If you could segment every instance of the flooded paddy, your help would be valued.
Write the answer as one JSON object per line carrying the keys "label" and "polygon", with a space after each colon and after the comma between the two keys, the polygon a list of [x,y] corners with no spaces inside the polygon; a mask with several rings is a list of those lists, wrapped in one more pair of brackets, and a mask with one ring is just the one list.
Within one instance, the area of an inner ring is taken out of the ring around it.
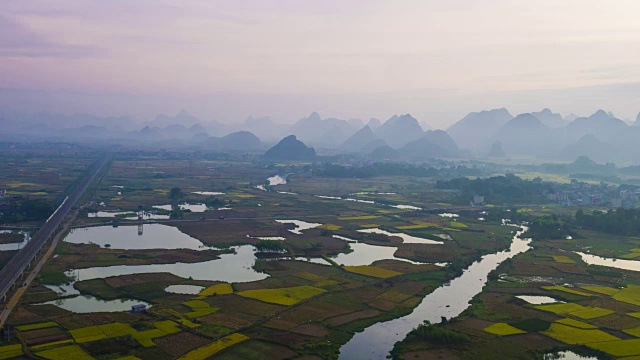
{"label": "flooded paddy", "polygon": [[65,273],[71,277],[76,277],[81,280],[88,280],[116,276],[147,273],[160,273],[167,272],[183,278],[191,278],[195,280],[199,280],[222,281],[231,283],[236,282],[248,282],[262,280],[268,277],[267,274],[258,272],[253,269],[256,260],[254,247],[250,245],[234,246],[235,253],[225,254],[221,254],[219,259],[202,262],[194,263],[152,264],[148,265],[122,265],[102,267],[95,267],[71,270]]}
{"label": "flooded paddy", "polygon": [[64,239],[65,242],[77,244],[96,244],[103,248],[134,250],[145,249],[186,249],[199,250],[214,249],[205,245],[199,240],[192,237],[182,232],[175,227],[159,224],[145,224],[142,228],[142,234],[139,233],[140,228],[137,226],[120,226],[116,228],[109,226],[105,226],[75,229],[70,232]]}
{"label": "flooded paddy", "polygon": [[221,192],[203,191],[196,191],[191,193],[193,194],[207,196],[225,195],[225,193]]}
{"label": "flooded paddy", "polygon": [[294,224],[296,227],[293,229],[287,229],[291,232],[295,234],[301,235],[302,231],[314,228],[323,225],[319,223],[311,223],[299,220],[274,220],[277,222],[283,224],[288,224],[286,223]]}
{"label": "flooded paddy", "polygon": [[424,264],[424,263],[412,261],[407,259],[399,258],[395,257],[396,247],[378,246],[357,242],[356,240],[334,235],[333,237],[348,241],[349,241],[349,246],[352,252],[348,253],[342,253],[330,258],[338,264],[348,266],[369,265],[376,261],[383,260],[396,260],[408,262],[414,264]]}
{"label": "flooded paddy", "polygon": [[[16,242],[6,243],[0,244],[0,251],[15,251],[19,250],[26,245],[28,241],[30,241],[31,238],[28,232],[22,232],[17,232],[17,234],[21,235],[22,239],[23,240]],[[2,230],[0,233],[7,234],[14,233],[13,231],[7,230]]]}
{"label": "flooded paddy", "polygon": [[152,305],[139,300],[122,299],[110,300],[101,300],[91,296],[78,295],[78,296],[53,300],[48,302],[42,303],[44,305],[55,305],[66,310],[78,313],[109,312],[113,312],[130,311],[132,306],[134,305],[145,304],[148,308]]}
{"label": "flooded paddy", "polygon": [[203,286],[189,285],[171,285],[166,288],[163,290],[170,293],[181,294],[192,295],[196,295],[200,293],[204,288]]}
{"label": "flooded paddy", "polygon": [[[208,209],[206,205],[206,204],[201,203],[193,204],[183,203],[185,204],[180,204],[178,205],[181,210],[188,210],[195,213],[199,213],[204,212]],[[171,211],[173,207],[169,204],[166,205],[157,205],[151,206],[154,208],[167,211]]]}
{"label": "flooded paddy", "polygon": [[389,236],[396,236],[402,238],[404,244],[405,243],[429,244],[443,244],[443,242],[434,240],[417,237],[413,236],[403,233],[399,232],[400,233],[394,233],[377,228],[372,228],[368,229],[361,229],[356,231],[363,233],[370,233],[381,234]]}
{"label": "flooded paddy", "polygon": [[562,301],[557,300],[551,297],[546,296],[524,295],[520,295],[515,297],[518,298],[530,304],[539,305],[543,304],[558,303],[562,303]]}

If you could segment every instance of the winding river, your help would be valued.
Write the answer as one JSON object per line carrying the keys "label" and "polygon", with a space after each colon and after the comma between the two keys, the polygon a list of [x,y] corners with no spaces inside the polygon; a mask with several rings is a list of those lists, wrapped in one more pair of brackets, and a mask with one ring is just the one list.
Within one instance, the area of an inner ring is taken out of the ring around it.
{"label": "winding river", "polygon": [[426,296],[411,314],[392,320],[375,324],[358,333],[340,349],[340,359],[385,359],[393,347],[395,343],[405,338],[410,331],[427,320],[433,323],[440,322],[442,317],[453,318],[457,316],[467,308],[471,299],[480,292],[487,281],[487,275],[505,260],[530,249],[530,239],[520,239],[519,236],[526,230],[526,226],[516,233],[509,249],[493,254],[486,255],[466,269],[461,276],[442,286]]}

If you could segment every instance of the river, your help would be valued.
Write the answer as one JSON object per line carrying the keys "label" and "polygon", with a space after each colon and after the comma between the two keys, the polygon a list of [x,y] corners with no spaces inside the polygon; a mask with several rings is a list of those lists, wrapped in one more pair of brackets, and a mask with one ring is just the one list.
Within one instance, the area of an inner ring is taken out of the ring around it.
{"label": "river", "polygon": [[493,254],[486,255],[466,269],[461,276],[442,286],[426,296],[418,306],[409,315],[389,321],[377,323],[356,334],[352,339],[341,347],[339,358],[344,360],[361,359],[385,359],[393,347],[395,343],[405,338],[410,331],[427,320],[433,323],[439,323],[442,317],[453,318],[462,313],[469,305],[470,300],[481,291],[487,280],[488,274],[495,269],[505,260],[530,249],[530,239],[520,239],[519,237],[527,228],[523,227],[515,235],[509,249]]}

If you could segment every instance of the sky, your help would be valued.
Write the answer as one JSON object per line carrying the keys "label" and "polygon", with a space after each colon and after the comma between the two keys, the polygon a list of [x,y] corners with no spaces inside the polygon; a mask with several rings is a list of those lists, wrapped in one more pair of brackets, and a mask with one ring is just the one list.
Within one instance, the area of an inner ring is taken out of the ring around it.
{"label": "sky", "polygon": [[563,114],[589,115],[600,108],[613,112],[620,118],[634,120],[640,109],[640,3],[636,0],[599,1],[585,0],[498,0],[486,1],[464,0],[321,0],[0,0],[0,107],[5,111],[83,113],[103,115],[127,115],[147,121],[159,113],[175,113],[184,108],[204,121],[241,122],[249,116],[269,116],[278,121],[290,123],[317,110],[322,117],[387,119],[394,114],[408,113],[435,128],[445,128],[469,112],[506,106],[513,114],[550,108]]}

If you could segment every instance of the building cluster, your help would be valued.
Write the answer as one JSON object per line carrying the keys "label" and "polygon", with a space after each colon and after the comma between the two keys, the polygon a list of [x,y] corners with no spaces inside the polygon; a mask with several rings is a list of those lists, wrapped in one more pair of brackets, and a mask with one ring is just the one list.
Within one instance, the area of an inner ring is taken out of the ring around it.
{"label": "building cluster", "polygon": [[565,206],[574,206],[589,205],[606,207],[611,208],[632,208],[640,206],[640,189],[622,189],[618,185],[598,184],[592,184],[574,181],[571,184],[564,184],[551,182],[553,190],[544,190],[543,195],[547,200],[555,202]]}

